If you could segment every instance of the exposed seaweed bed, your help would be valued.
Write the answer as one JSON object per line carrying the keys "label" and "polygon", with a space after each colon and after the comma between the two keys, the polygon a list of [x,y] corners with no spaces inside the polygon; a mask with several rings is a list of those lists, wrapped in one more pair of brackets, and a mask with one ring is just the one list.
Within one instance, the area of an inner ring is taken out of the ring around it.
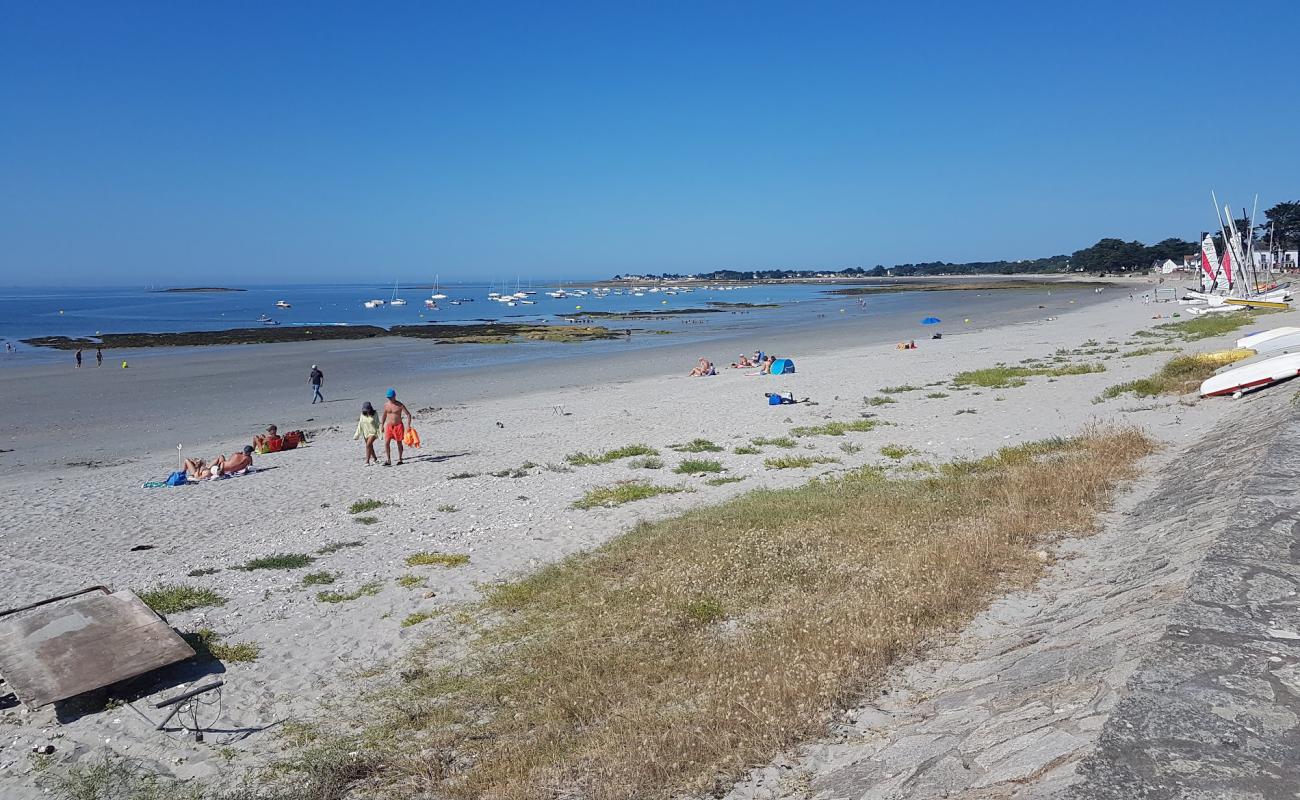
{"label": "exposed seaweed bed", "polygon": [[355,340],[389,336],[395,337],[431,339],[438,343],[477,343],[494,344],[522,340],[569,342],[619,338],[627,334],[596,326],[548,325],[513,323],[398,325],[388,329],[369,325],[342,326],[241,328],[215,331],[104,334],[97,337],[74,338],[63,336],[36,337],[22,340],[27,345],[67,350],[85,347],[134,348],[251,344],[331,340]]}

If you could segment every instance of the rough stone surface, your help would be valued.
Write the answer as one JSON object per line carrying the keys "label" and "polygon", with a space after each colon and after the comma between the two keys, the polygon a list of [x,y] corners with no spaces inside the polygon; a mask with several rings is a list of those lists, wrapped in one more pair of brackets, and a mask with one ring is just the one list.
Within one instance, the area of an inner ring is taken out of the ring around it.
{"label": "rough stone surface", "polygon": [[1292,490],[1300,476],[1300,457],[1288,464],[1287,445],[1300,435],[1300,421],[1276,426],[1291,415],[1289,393],[1275,392],[1240,401],[1248,409],[1154,469],[1106,520],[1099,535],[1060,542],[1055,565],[1035,588],[1000,599],[926,660],[899,670],[879,697],[850,713],[833,738],[792,754],[782,765],[760,769],[734,788],[730,797],[900,800],[918,798],[1261,798],[1300,797],[1300,607],[1300,523]]}

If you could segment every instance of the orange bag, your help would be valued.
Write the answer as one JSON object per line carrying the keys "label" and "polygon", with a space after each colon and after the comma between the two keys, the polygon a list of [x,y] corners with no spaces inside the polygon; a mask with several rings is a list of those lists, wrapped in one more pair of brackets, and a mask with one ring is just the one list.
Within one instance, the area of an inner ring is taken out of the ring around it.
{"label": "orange bag", "polygon": [[403,439],[403,444],[407,447],[416,448],[418,449],[421,445],[420,438],[417,431],[412,427],[407,427]]}

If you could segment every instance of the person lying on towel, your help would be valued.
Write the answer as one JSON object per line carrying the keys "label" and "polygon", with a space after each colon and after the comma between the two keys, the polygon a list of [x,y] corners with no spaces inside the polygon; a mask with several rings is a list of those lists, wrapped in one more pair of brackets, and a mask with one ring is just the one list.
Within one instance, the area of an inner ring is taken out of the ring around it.
{"label": "person lying on towel", "polygon": [[200,459],[185,459],[184,468],[188,477],[192,480],[214,479],[231,475],[237,475],[246,473],[253,463],[252,455],[254,449],[250,446],[245,446],[242,451],[229,456],[219,455],[210,462]]}

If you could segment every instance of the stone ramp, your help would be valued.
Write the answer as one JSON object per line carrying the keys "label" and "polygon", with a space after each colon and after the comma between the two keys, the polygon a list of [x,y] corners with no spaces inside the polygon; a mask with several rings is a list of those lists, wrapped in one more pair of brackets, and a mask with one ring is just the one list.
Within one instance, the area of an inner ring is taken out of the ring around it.
{"label": "stone ramp", "polygon": [[[1094,766],[1110,758],[1110,746],[1125,748],[1106,721],[1126,693],[1130,678],[1171,639],[1166,630],[1190,629],[1182,609],[1191,578],[1209,551],[1245,550],[1229,538],[1229,519],[1241,520],[1242,492],[1260,482],[1253,477],[1264,454],[1282,451],[1286,437],[1273,424],[1290,409],[1277,393],[1250,398],[1249,413],[1226,421],[1175,456],[1160,457],[1095,536],[1063,541],[1056,550],[1057,563],[1036,587],[998,600],[951,642],[898,674],[879,697],[851,712],[829,741],[805,748],[788,761],[757,770],[730,793],[735,799],[796,797],[895,800],[906,798],[1145,797],[1132,781],[1109,795],[1079,783],[1079,763],[1095,751],[1104,726],[1108,733],[1100,758],[1089,759],[1089,781],[1102,777]],[[1234,596],[1235,573],[1195,584],[1191,596]],[[1261,573],[1255,591],[1287,593],[1291,587]],[[1257,679],[1244,681],[1237,691],[1262,693]],[[1300,619],[1277,619],[1287,631],[1300,631]],[[1274,563],[1292,565],[1290,554]],[[1175,637],[1185,646],[1191,637]]]}
{"label": "stone ramp", "polygon": [[[1300,414],[1284,407],[1270,417],[1283,423],[1270,435],[1271,443],[1250,468],[1240,499],[1225,527],[1196,572],[1184,597],[1172,608],[1168,624],[1103,728],[1098,749],[1080,767],[1081,780],[1067,793],[1070,800],[1150,798],[1265,800],[1300,797],[1300,442]],[[1255,414],[1264,409],[1247,405],[1242,414]]]}

